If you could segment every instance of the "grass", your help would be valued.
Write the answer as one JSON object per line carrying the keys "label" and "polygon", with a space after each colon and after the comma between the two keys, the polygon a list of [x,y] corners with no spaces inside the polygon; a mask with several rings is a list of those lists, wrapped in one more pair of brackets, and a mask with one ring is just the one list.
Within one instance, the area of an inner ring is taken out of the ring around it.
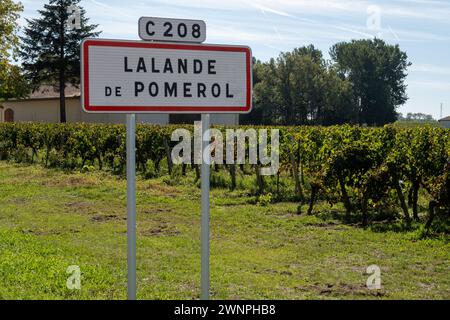
{"label": "grass", "polygon": [[[243,190],[231,192],[226,189],[213,189],[211,196],[211,290],[213,299],[450,299],[450,248],[447,237],[421,239],[412,231],[380,231],[347,225],[334,218],[328,205],[322,202],[316,207],[327,217],[296,215],[297,203],[283,203],[256,206]],[[104,172],[74,173],[43,169],[39,166],[20,166],[0,161],[0,299],[126,299],[126,235],[125,180]],[[199,299],[200,272],[200,190],[191,183],[168,183],[167,177],[138,181],[137,209],[138,221],[138,299]],[[365,269],[374,263],[381,268],[382,289],[378,290],[367,290]],[[71,265],[79,265],[82,273],[81,290],[70,290],[66,288],[67,268]]]}

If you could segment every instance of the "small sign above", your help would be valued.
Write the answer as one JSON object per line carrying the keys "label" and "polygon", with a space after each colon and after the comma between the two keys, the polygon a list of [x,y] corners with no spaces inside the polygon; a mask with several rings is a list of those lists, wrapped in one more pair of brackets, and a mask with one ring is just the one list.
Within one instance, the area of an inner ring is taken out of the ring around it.
{"label": "small sign above", "polygon": [[151,41],[183,42],[203,43],[206,39],[206,25],[204,21],[200,20],[177,19],[150,17],[141,17],[139,20],[139,36],[142,40]]}

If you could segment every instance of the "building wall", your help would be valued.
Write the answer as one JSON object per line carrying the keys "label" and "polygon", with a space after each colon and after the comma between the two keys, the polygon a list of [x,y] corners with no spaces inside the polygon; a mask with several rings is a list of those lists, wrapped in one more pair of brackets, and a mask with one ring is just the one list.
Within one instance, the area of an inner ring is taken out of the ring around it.
{"label": "building wall", "polygon": [[441,126],[445,128],[450,128],[450,121],[440,121]]}
{"label": "building wall", "polygon": [[[4,122],[4,114],[6,109],[12,109],[14,112],[14,122],[31,122],[58,123],[60,118],[59,105],[59,99],[43,99],[41,100],[7,101],[2,103],[3,109],[0,108],[0,122]],[[66,110],[67,122],[110,123],[125,123],[126,114],[94,114],[84,112],[81,107],[81,103],[79,98],[68,98],[66,101]],[[136,114],[136,121],[139,123],[164,124],[169,123],[169,114]],[[235,114],[211,114],[211,123],[215,124],[230,125],[238,125],[239,116]]]}
{"label": "building wall", "polygon": [[[34,100],[32,101],[11,101],[1,102],[4,108],[2,111],[2,121],[4,121],[4,117],[6,109],[12,109],[14,113],[14,121],[17,122],[33,121],[38,122],[57,122],[59,119],[59,112],[56,105],[54,101],[48,100]],[[68,105],[72,101],[67,100]]]}

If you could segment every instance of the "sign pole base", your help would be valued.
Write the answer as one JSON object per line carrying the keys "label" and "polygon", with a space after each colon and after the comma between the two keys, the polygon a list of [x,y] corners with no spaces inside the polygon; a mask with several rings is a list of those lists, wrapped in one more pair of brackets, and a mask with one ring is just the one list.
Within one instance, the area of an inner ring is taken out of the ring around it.
{"label": "sign pole base", "polygon": [[210,114],[202,114],[201,118],[202,126],[202,147],[201,182],[201,300],[209,300],[210,282],[210,267],[209,263],[210,257],[210,232],[209,228],[210,218],[210,153],[208,148],[207,148],[210,143],[210,139],[209,135],[205,135],[209,129],[210,125]]}
{"label": "sign pole base", "polygon": [[135,145],[135,137],[136,127],[135,114],[126,114],[126,142],[127,190],[127,251],[128,273],[128,279],[127,294],[128,300],[136,300],[136,190],[135,159],[135,154],[136,150]]}

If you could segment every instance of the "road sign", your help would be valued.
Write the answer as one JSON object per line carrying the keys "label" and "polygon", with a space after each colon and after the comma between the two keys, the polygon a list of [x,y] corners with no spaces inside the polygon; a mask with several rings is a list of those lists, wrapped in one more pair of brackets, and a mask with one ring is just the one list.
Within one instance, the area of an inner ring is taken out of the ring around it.
{"label": "road sign", "polygon": [[142,40],[151,41],[187,42],[201,43],[206,40],[206,25],[204,21],[200,20],[175,19],[151,17],[141,17],[139,20],[139,36]]}
{"label": "road sign", "polygon": [[209,299],[209,215],[209,183],[210,171],[207,148],[210,142],[207,134],[209,127],[209,113],[247,113],[251,111],[252,103],[252,56],[250,48],[245,46],[205,45],[199,44],[206,39],[206,26],[203,21],[143,17],[139,21],[139,35],[144,40],[195,42],[198,43],[181,43],[86,39],[82,42],[81,55],[81,100],[84,111],[94,113],[127,113],[126,125],[127,133],[126,149],[127,159],[127,247],[128,273],[128,299],[136,300],[136,224],[135,135],[136,126],[135,113],[202,113],[202,153],[201,180],[202,190],[201,194],[202,212],[201,243],[201,299]]}
{"label": "road sign", "polygon": [[152,42],[87,39],[82,42],[82,106],[86,112],[101,113],[247,113],[251,111],[252,99],[252,55],[249,47],[242,46],[160,43]]}

